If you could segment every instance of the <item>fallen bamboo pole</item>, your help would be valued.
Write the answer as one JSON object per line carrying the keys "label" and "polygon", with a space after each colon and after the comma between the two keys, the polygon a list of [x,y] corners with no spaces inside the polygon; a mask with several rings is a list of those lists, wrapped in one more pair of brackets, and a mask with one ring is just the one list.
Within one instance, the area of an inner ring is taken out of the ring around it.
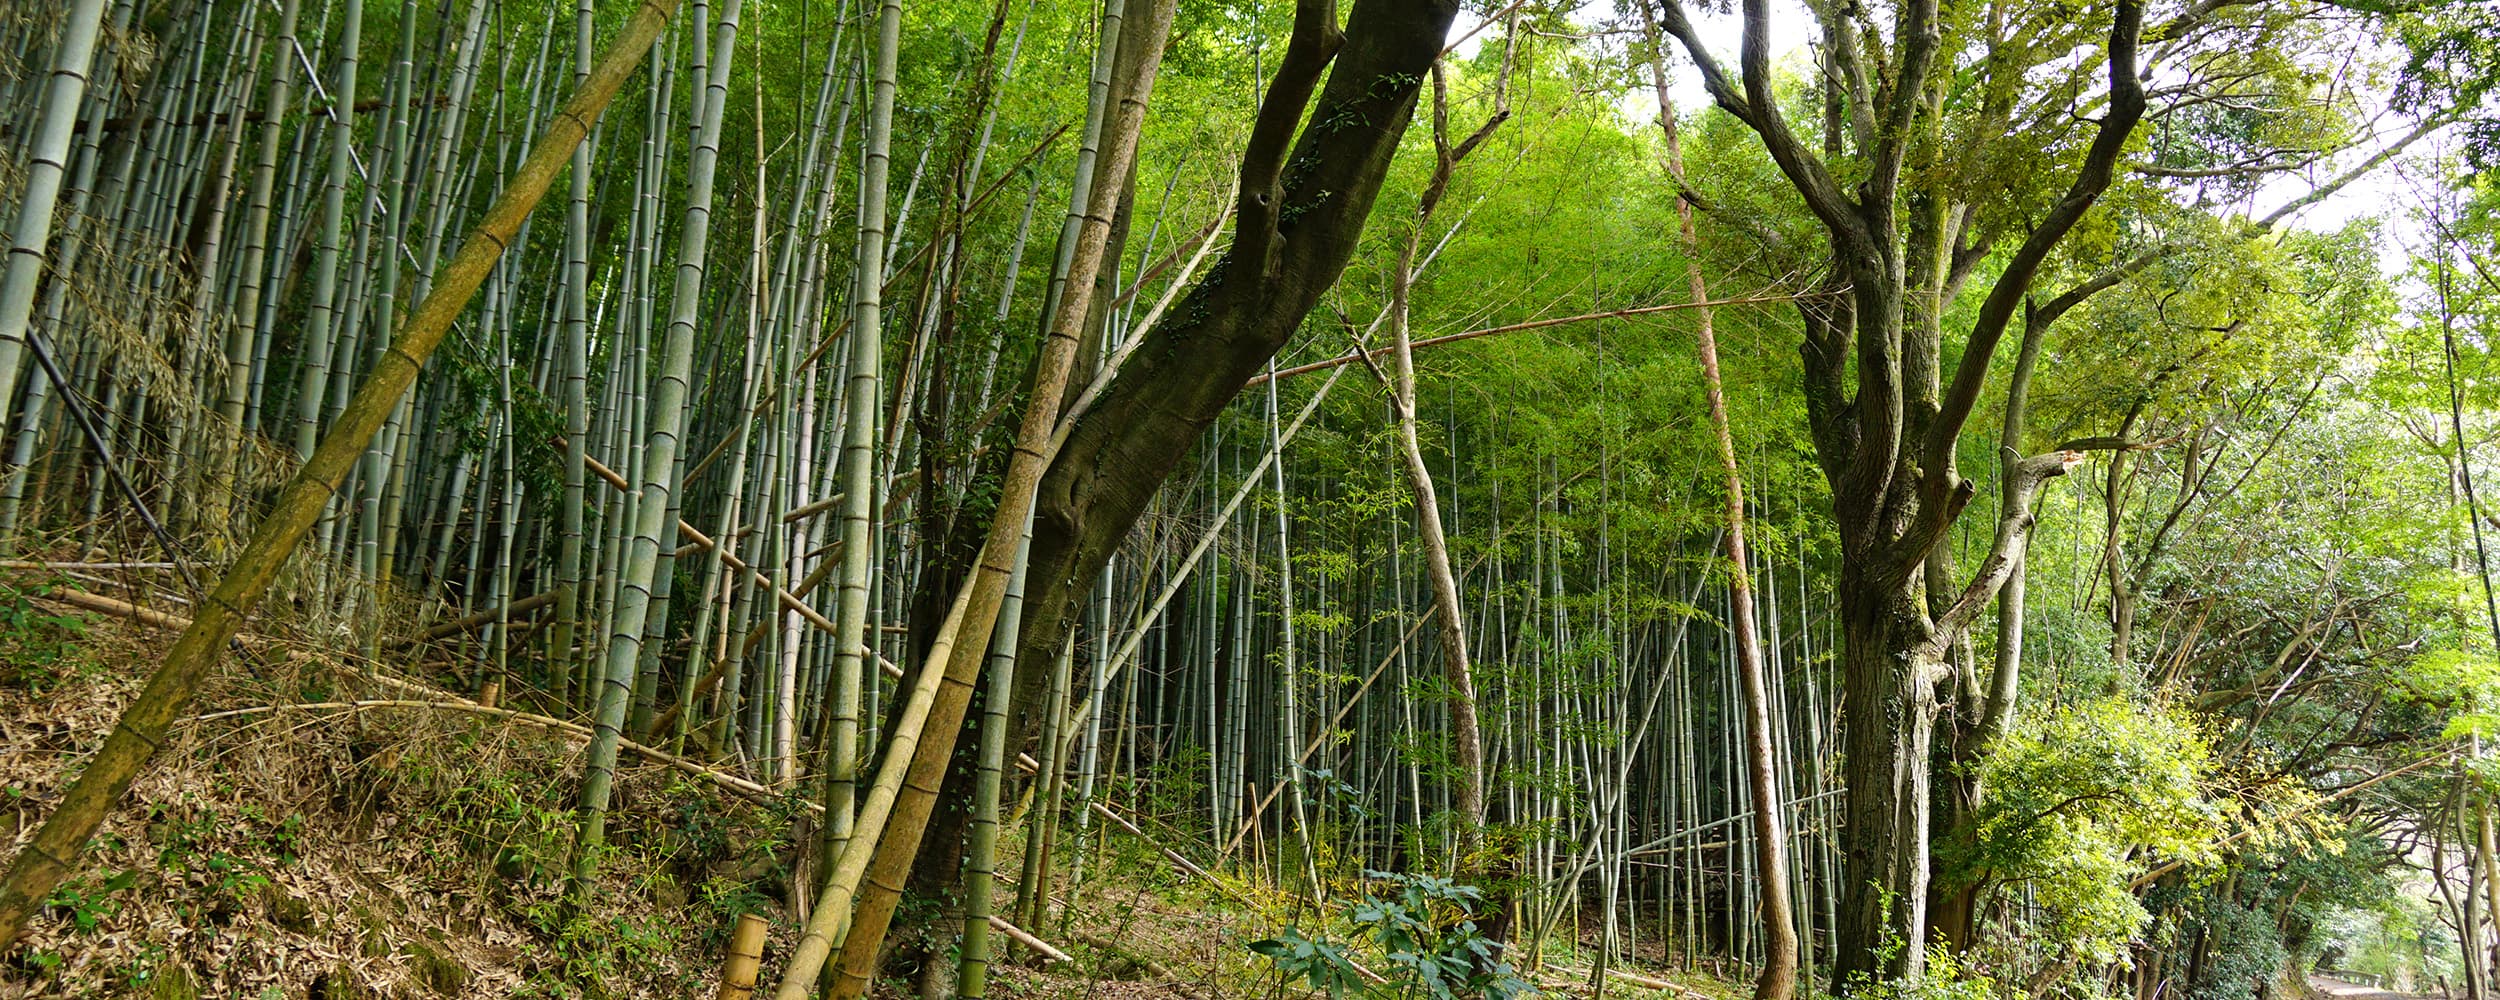
{"label": "fallen bamboo pole", "polygon": [[[1768,294],[1702,302],[1682,302],[1663,305],[1612,310],[1490,327],[1413,341],[1410,350],[1497,335],[1598,320],[1626,318],[1680,311],[1740,305],[1780,303],[1844,294],[1845,288],[1793,294]],[[1358,362],[1369,364],[1372,360],[1393,352],[1393,347],[1347,352],[1325,360],[1309,363],[1255,376],[1244,382],[1245,389],[1258,386],[1272,380],[1338,367]]]}
{"label": "fallen bamboo pole", "polygon": [[[191,619],[85,591],[69,590],[55,590],[38,596],[38,600],[51,601],[87,610],[133,620],[158,627],[178,631],[190,626]],[[238,634],[236,640],[252,646],[264,641],[257,637]]]}
{"label": "fallen bamboo pole", "polygon": [[124,561],[106,562],[47,561],[41,560],[0,560],[0,569],[22,570],[97,571],[120,570],[169,570],[175,568],[175,564],[167,562]]}
{"label": "fallen bamboo pole", "polygon": [[[201,714],[181,721],[192,724],[287,711],[336,711],[357,712],[385,709],[420,709],[479,715],[558,731],[587,740],[594,735],[589,727],[552,717],[492,706],[468,700],[375,699],[371,700],[279,704],[246,707]],[[750,780],[632,740],[619,739],[623,749],[692,776],[703,778],[720,788],[761,803],[779,799],[779,793]],[[821,811],[819,803],[801,801],[810,810]]]}
{"label": "fallen bamboo pole", "polygon": [[[767,575],[722,548],[718,542],[692,524],[681,519],[678,523],[678,532],[699,549],[716,552],[724,563],[734,570],[747,574],[756,582],[771,588],[779,605],[796,614],[821,631],[838,637],[841,633],[838,626]],[[583,460],[587,469],[616,489],[630,494],[635,491],[622,476],[596,459],[584,454]],[[899,679],[902,675],[900,667],[882,662],[881,667],[888,677]],[[571,445],[561,437],[551,441],[558,449],[567,449]]]}
{"label": "fallen bamboo pole", "polygon": [[526,617],[543,607],[554,603],[560,595],[555,591],[548,591],[518,599],[502,606],[474,613],[452,621],[438,624],[425,629],[415,638],[415,642],[429,642],[449,637],[501,622],[507,624]]}
{"label": "fallen bamboo pole", "polygon": [[1074,963],[1073,957],[1024,930],[995,915],[987,917],[989,925],[1014,941],[1033,951],[1048,961],[1060,963]]}

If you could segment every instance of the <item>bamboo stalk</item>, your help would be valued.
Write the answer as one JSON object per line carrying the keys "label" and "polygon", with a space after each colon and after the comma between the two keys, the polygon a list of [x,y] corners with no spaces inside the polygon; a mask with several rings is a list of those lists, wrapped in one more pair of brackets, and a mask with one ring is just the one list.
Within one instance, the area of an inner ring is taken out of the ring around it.
{"label": "bamboo stalk", "polygon": [[760,914],[750,911],[741,914],[732,933],[728,957],[724,965],[721,984],[715,1000],[745,1000],[754,993],[769,925]]}
{"label": "bamboo stalk", "polygon": [[[107,0],[76,0],[64,21],[51,65],[19,203],[5,270],[0,272],[0,420],[13,413],[30,316],[43,267],[59,193],[105,10]],[[0,945],[12,939],[17,921],[0,912]]]}
{"label": "bamboo stalk", "polygon": [[[875,449],[878,412],[883,396],[883,263],[889,234],[886,219],[895,92],[898,85],[901,10],[899,0],[885,0],[879,5],[861,181],[845,406],[845,432],[838,464],[844,503],[841,518],[843,552],[837,589],[832,691],[821,799],[829,817],[816,846],[819,867],[831,876],[856,834],[862,677],[865,665],[875,659],[874,637],[870,630],[870,575],[878,473]],[[785,975],[781,992],[789,993],[791,978]]]}
{"label": "bamboo stalk", "polygon": [[158,748],[226,644],[234,636],[406,390],[568,158],[669,19],[673,5],[661,0],[644,0],[613,41],[598,69],[548,124],[537,145],[432,288],[404,322],[391,347],[321,442],[281,492],[269,516],[254,533],[108,738],[32,840],[20,851],[0,889],[0,946],[15,941],[34,912],[69,870],[89,837]]}
{"label": "bamboo stalk", "polygon": [[[892,795],[893,813],[872,825],[863,812],[859,828],[890,827],[874,835],[853,836],[776,992],[776,1000],[801,1000],[836,939],[843,939],[844,960],[834,996],[851,998],[865,989],[873,961],[934,803],[1006,586],[1046,463],[1042,452],[1056,423],[1108,228],[1115,191],[1097,189],[1068,293],[1057,311],[1036,372],[1034,388],[973,583],[963,589],[924,662],[921,689],[934,704],[915,725],[898,728],[887,754],[890,763],[905,757],[908,771],[882,767],[870,800]],[[1149,15],[1153,24],[1127,72],[1132,76],[1104,160],[1120,166],[1132,155],[1172,14],[1170,3],[1154,3]],[[857,916],[847,912],[855,893],[860,903]],[[862,895],[857,888],[864,879],[871,888]]]}

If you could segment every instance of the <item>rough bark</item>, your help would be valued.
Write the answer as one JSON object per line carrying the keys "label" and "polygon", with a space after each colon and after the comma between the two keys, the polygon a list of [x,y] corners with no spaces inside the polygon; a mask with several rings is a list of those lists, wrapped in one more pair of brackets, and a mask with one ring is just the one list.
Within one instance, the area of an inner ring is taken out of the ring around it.
{"label": "rough bark", "polygon": [[[1947,655],[2013,572],[2031,526],[2028,495],[2072,464],[2073,453],[2058,452],[2017,461],[2025,502],[2000,512],[1991,548],[1967,581],[1929,581],[1931,554],[1962,514],[1974,487],[1954,469],[1960,436],[1990,378],[1991,357],[2043,264],[2105,189],[2145,106],[2136,57],[2143,5],[2124,0],[2114,10],[2107,41],[2108,103],[2077,173],[2010,255],[1976,311],[1959,364],[1945,378],[1934,315],[1969,255],[1935,180],[1904,169],[1936,114],[1933,72],[1955,72],[1936,0],[1900,4],[1888,51],[1859,52],[1844,12],[1827,11],[1825,58],[1831,61],[1822,156],[1793,133],[1772,90],[1768,0],[1744,0],[1739,74],[1731,76],[1710,53],[1679,0],[1663,0],[1662,24],[1692,58],[1716,104],[1750,128],[1827,234],[1837,274],[1849,282],[1847,306],[1805,302],[1802,356],[1809,425],[1829,485],[1842,553],[1840,580],[1847,842],[1834,965],[1835,985],[1846,991],[1862,980],[1920,978],[1927,940],[1931,758],[1940,684],[1950,676]],[[1824,155],[1854,152],[1859,179],[1846,184],[1827,167]]]}
{"label": "rough bark", "polygon": [[[1043,663],[1068,633],[1080,600],[1173,470],[1225,406],[1284,344],[1347,264],[1414,107],[1417,94],[1456,13],[1456,3],[1357,0],[1340,37],[1327,0],[1300,0],[1292,40],[1267,93],[1243,158],[1234,244],[1208,274],[1148,333],[1095,403],[1078,417],[1042,483],[1036,515],[1019,663]],[[1020,670],[1015,695],[1014,746],[1030,743],[1038,729],[1043,670]],[[1323,71],[1327,77],[1308,127],[1295,132]]]}
{"label": "rough bark", "polygon": [[[1292,39],[1270,85],[1242,158],[1233,243],[1207,275],[1146,332],[1093,403],[1059,429],[1063,439],[1040,483],[1033,519],[1013,696],[1009,748],[1029,747],[1040,733],[1049,672],[1031,665],[1047,663],[1073,627],[1079,604],[1163,484],[1210,424],[1290,337],[1350,260],[1424,82],[1458,9],[1453,1],[1357,0],[1340,34],[1333,2],[1299,0]],[[970,814],[958,809],[935,817],[916,867],[953,873]],[[959,769],[943,797],[956,798],[971,788]],[[1319,107],[1302,126],[1316,90]]]}

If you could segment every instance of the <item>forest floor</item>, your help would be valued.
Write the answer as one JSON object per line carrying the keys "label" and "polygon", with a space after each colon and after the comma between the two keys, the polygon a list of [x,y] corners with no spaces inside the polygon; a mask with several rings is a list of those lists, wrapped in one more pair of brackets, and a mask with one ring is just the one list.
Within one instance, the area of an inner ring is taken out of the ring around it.
{"label": "forest floor", "polygon": [[2322,975],[2313,974],[2307,977],[2307,983],[2314,993],[2325,1000],[2431,1000],[2440,994],[2414,994],[2392,991],[2373,986],[2351,982]]}
{"label": "forest floor", "polygon": [[[802,796],[737,791],[641,757],[620,766],[608,853],[587,904],[575,912],[565,893],[584,737],[575,732],[463,710],[461,696],[426,684],[410,653],[382,670],[356,666],[341,628],[256,628],[245,659],[231,658],[193,706],[194,717],[134,786],[19,946],[0,961],[0,997],[304,1000],[454,997],[708,997],[737,912],[761,909],[775,924],[764,962],[768,977],[796,934],[785,908],[791,838],[805,832]],[[1314,994],[1284,986],[1247,944],[1295,918],[1290,902],[1250,885],[1200,885],[1136,837],[1105,837],[1085,879],[1060,878],[1059,912],[1034,932],[1074,957],[1070,964],[1002,966],[993,996],[1062,1000],[1190,1000]],[[0,579],[0,822],[23,844],[106,734],[173,637],[171,630],[67,603],[63,591]],[[1707,999],[1744,992],[1699,975],[1663,992],[1614,983],[1605,996]],[[1587,995],[1568,957],[1535,976],[1551,996]]]}

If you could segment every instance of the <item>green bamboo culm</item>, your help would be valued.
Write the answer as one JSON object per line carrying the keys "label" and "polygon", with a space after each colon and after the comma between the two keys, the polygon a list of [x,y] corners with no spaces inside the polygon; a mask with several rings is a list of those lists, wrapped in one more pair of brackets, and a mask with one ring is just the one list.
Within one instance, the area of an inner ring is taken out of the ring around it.
{"label": "green bamboo culm", "polygon": [[[889,814],[874,839],[856,834],[836,878],[857,877],[857,908],[846,927],[834,998],[847,1000],[865,995],[878,953],[929,820],[982,663],[1049,460],[1048,448],[1077,354],[1079,334],[1104,259],[1118,186],[1096,186],[1066,296],[1060,304],[1035,369],[1032,393],[1017,436],[1018,444],[1001,484],[999,503],[973,579],[959,593],[956,612],[930,645],[923,672],[940,674],[942,687],[906,754],[899,730],[887,753],[910,758]],[[1138,138],[1175,9],[1171,2],[1151,2],[1137,50],[1123,56],[1120,105],[1106,130],[1101,172],[1105,177],[1124,174],[1138,147]],[[802,937],[778,1000],[787,1000],[795,980],[814,971],[803,963],[810,939]],[[865,865],[850,867],[850,856],[871,841],[876,849]]]}
{"label": "green bamboo culm", "polygon": [[985,684],[983,722],[980,734],[977,783],[965,865],[964,916],[956,995],[963,1000],[985,1000],[989,967],[993,960],[989,921],[993,913],[999,812],[1008,724],[1008,706],[1014,687],[1015,654],[1019,641],[1031,535],[1029,517],[992,637]]}
{"label": "green bamboo culm", "polygon": [[861,681],[877,662],[869,619],[877,470],[875,434],[882,388],[883,286],[893,109],[898,80],[901,16],[900,0],[886,0],[879,8],[873,54],[854,272],[853,312],[843,447],[839,458],[844,504],[841,520],[843,550],[837,594],[831,717],[822,795],[826,819],[818,844],[820,870],[831,874],[855,832],[857,817]]}
{"label": "green bamboo culm", "polygon": [[444,336],[591,127],[666,25],[676,6],[674,0],[644,0],[612,41],[607,55],[546,128],[538,143],[405,321],[388,351],[302,466],[284,487],[268,516],[255,531],[99,750],[33,839],[15,858],[0,889],[0,947],[15,941],[56,885],[67,875],[83,846],[164,740],[222,649],[235,635]]}
{"label": "green bamboo culm", "polygon": [[[565,240],[562,398],[566,416],[566,440],[576,445],[564,449],[564,473],[559,520],[556,617],[548,629],[550,657],[560,676],[572,677],[576,663],[576,631],[582,616],[581,591],[587,487],[586,443],[590,440],[588,389],[589,252],[592,143],[584,140],[573,152]],[[594,57],[592,0],[576,0],[576,87],[580,87]]]}
{"label": "green bamboo culm", "polygon": [[331,142],[326,177],[322,189],[315,264],[302,344],[305,358],[300,370],[293,441],[298,455],[309,457],[318,445],[325,393],[332,377],[332,365],[345,363],[333,355],[333,341],[342,310],[339,273],[348,248],[348,235],[343,229],[346,192],[354,162],[352,111],[338,107],[338,101],[353,102],[358,80],[363,3],[359,0],[348,0],[344,10],[340,58],[332,103],[326,114]]}
{"label": "green bamboo culm", "polygon": [[662,344],[663,366],[651,391],[652,414],[642,453],[644,476],[604,657],[604,672],[596,705],[593,737],[578,806],[581,819],[573,851],[573,901],[582,902],[595,879],[622,732],[654,608],[664,608],[667,595],[661,585],[663,540],[676,534],[676,493],[709,239],[713,187],[730,70],[742,0],[728,0],[713,39],[716,55],[702,84],[705,99],[687,174],[688,192],[670,319]]}
{"label": "green bamboo culm", "polygon": [[80,0],[70,10],[60,36],[36,131],[5,271],[0,273],[0,419],[11,413],[23,360],[26,336],[65,171],[107,0]]}

